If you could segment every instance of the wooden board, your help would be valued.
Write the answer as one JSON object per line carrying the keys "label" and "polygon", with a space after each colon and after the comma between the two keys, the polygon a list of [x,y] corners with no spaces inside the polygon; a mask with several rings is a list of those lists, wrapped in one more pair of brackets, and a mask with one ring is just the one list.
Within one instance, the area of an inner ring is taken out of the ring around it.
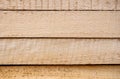
{"label": "wooden board", "polygon": [[118,1],[120,0],[0,0],[0,9],[3,10],[119,10],[119,5],[118,7],[119,3]]}
{"label": "wooden board", "polygon": [[118,1],[116,0],[93,0],[92,3],[92,8],[96,10],[99,10],[97,9],[102,10],[118,10],[117,6],[118,8],[117,4],[118,6]]}
{"label": "wooden board", "polygon": [[3,79],[120,79],[120,66],[0,66],[0,78]]}
{"label": "wooden board", "polygon": [[117,9],[120,10],[120,0],[118,0],[117,5]]}
{"label": "wooden board", "polygon": [[120,37],[120,11],[31,11],[1,11],[0,14],[0,37],[79,37],[92,37],[107,38],[113,38]]}
{"label": "wooden board", "polygon": [[0,62],[1,66],[3,64],[42,64],[40,65],[46,64],[50,65],[51,64],[67,64],[65,65],[74,64],[120,64],[120,39],[0,39]]}

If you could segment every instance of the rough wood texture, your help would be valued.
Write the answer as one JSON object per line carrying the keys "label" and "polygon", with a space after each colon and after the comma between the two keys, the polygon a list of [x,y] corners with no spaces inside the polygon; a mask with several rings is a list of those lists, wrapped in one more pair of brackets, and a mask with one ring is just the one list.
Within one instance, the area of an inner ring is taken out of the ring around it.
{"label": "rough wood texture", "polygon": [[0,37],[106,37],[104,38],[108,37],[112,38],[116,37],[120,37],[120,11],[82,11],[56,11],[32,11],[34,12],[26,11],[1,11],[0,14]]}
{"label": "rough wood texture", "polygon": [[3,79],[120,79],[120,66],[0,66],[0,78]]}
{"label": "rough wood texture", "polygon": [[117,8],[117,4],[118,6],[117,2],[118,4],[117,0],[93,0],[92,3],[92,8],[96,10],[99,10],[97,9],[102,10],[116,10]]}
{"label": "rough wood texture", "polygon": [[117,9],[120,10],[120,0],[118,0],[117,5]]}
{"label": "rough wood texture", "polygon": [[23,10],[21,9],[30,10],[119,10],[117,7],[118,4],[119,6],[119,2],[118,1],[120,0],[0,0],[0,9],[11,10],[9,9],[16,10],[14,9],[19,10]]}
{"label": "rough wood texture", "polygon": [[118,39],[112,39],[114,40],[108,39],[0,39],[0,64],[120,64],[120,40]]}

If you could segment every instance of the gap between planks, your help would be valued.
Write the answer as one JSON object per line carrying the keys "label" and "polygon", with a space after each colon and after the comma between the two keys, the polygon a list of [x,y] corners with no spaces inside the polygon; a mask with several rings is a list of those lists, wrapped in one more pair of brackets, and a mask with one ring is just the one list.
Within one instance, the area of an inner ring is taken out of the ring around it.
{"label": "gap between planks", "polygon": [[38,10],[26,9],[0,9],[0,11],[120,11],[120,10]]}
{"label": "gap between planks", "polygon": [[119,41],[120,37],[0,37],[0,39],[118,39]]}

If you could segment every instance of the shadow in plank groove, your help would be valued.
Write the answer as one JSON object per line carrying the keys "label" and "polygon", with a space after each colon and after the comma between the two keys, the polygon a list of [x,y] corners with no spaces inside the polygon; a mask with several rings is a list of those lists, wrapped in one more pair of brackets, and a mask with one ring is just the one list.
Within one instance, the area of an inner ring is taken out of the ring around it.
{"label": "shadow in plank groove", "polygon": [[116,39],[120,40],[120,37],[0,37],[0,39]]}
{"label": "shadow in plank groove", "polygon": [[0,64],[0,67],[5,66],[120,66],[120,64]]}
{"label": "shadow in plank groove", "polygon": [[87,9],[83,10],[85,9],[81,10],[43,10],[45,9],[40,10],[30,9],[0,9],[0,11],[120,11],[120,10],[88,10],[90,9],[86,10]]}

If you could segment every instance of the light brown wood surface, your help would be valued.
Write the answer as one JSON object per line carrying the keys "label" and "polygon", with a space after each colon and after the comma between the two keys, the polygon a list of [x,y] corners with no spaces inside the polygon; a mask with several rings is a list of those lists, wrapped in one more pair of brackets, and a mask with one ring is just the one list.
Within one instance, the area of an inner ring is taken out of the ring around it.
{"label": "light brown wood surface", "polygon": [[118,0],[117,5],[117,9],[120,10],[120,0]]}
{"label": "light brown wood surface", "polygon": [[111,38],[120,37],[120,11],[82,11],[1,11],[0,14],[0,37],[94,37],[92,38],[97,37],[102,38],[100,37],[107,38]]}
{"label": "light brown wood surface", "polygon": [[119,3],[118,0],[92,0],[92,9],[99,10],[119,10],[118,7]]}
{"label": "light brown wood surface", "polygon": [[50,65],[51,64],[88,64],[120,64],[120,40],[118,39],[0,39],[0,64],[42,64],[40,65],[46,64]]}
{"label": "light brown wood surface", "polygon": [[[120,79],[120,65],[120,0],[0,0],[0,79]],[[28,65],[26,66],[17,66],[18,65]],[[16,66],[10,66],[15,64]],[[85,66],[79,66],[83,64]],[[62,65],[58,67],[57,65]],[[68,65],[66,66],[61,66],[63,65]]]}
{"label": "light brown wood surface", "polygon": [[119,5],[119,0],[0,0],[0,9],[3,10],[120,10],[119,7],[120,3]]}
{"label": "light brown wood surface", "polygon": [[120,79],[120,66],[0,66],[0,75],[1,79]]}

